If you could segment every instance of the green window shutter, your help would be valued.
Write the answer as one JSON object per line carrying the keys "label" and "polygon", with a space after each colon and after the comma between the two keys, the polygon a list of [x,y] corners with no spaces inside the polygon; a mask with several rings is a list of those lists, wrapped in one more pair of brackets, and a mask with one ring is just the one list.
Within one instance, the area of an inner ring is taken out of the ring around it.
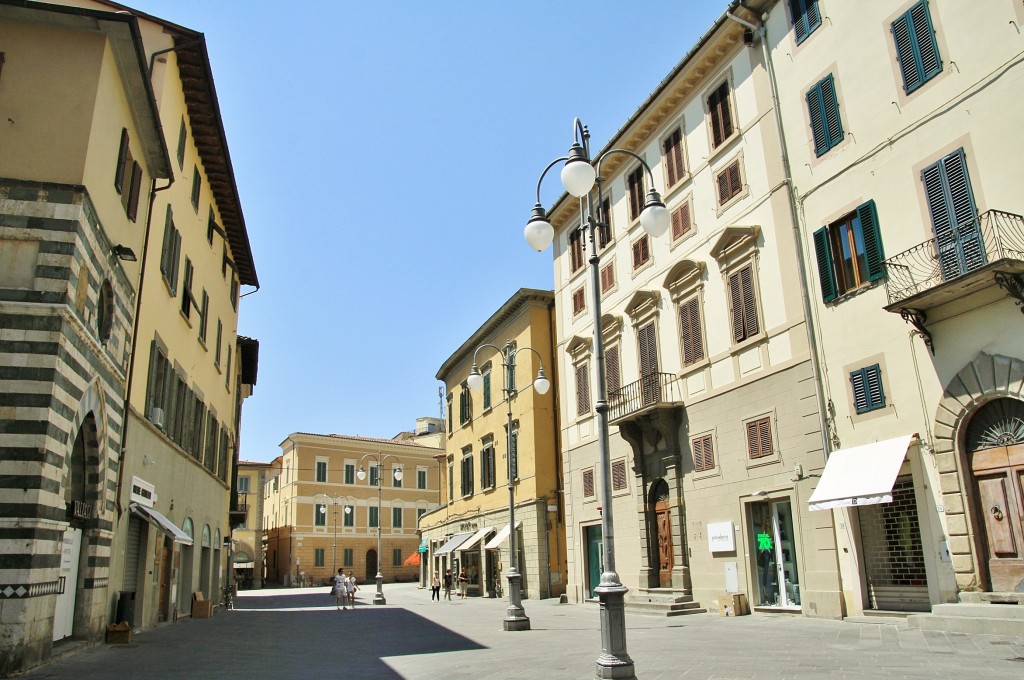
{"label": "green window shutter", "polygon": [[876,206],[872,199],[857,208],[856,214],[860,224],[862,237],[864,242],[867,270],[866,274],[869,281],[877,281],[885,276],[885,259],[879,227]]}
{"label": "green window shutter", "polygon": [[850,379],[853,390],[855,412],[861,414],[885,407],[885,398],[882,384],[880,367],[877,363],[868,367],[851,372]]}
{"label": "green window shutter", "polygon": [[829,227],[823,227],[813,233],[814,248],[823,300],[826,304],[835,299],[838,295],[829,242]]}
{"label": "green window shutter", "polygon": [[903,80],[905,92],[909,94],[942,70],[942,65],[928,7],[927,0],[921,0],[912,8],[895,20],[891,26]]}
{"label": "green window shutter", "polygon": [[818,83],[807,93],[806,97],[816,153],[819,157],[838,144],[844,138],[833,76],[830,74]]}
{"label": "green window shutter", "polygon": [[793,21],[796,43],[799,44],[817,28],[821,25],[821,17],[817,4],[817,0],[790,0],[791,15]]}
{"label": "green window shutter", "polygon": [[483,407],[485,410],[491,408],[491,372],[487,371],[483,376]]}

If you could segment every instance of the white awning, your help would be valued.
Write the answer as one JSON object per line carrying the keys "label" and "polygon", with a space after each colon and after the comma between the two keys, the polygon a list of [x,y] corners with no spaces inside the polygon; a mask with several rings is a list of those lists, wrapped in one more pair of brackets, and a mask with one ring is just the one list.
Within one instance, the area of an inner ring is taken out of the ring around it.
{"label": "white awning", "polygon": [[[486,550],[490,550],[499,549],[502,544],[508,539],[509,533],[509,525],[505,524],[501,530],[484,546]],[[516,521],[516,529],[518,530],[522,525],[522,521]]]}
{"label": "white awning", "polygon": [[905,458],[909,445],[916,435],[907,435],[901,437],[833,452],[829,457],[819,483],[808,501],[810,510],[825,510],[835,508],[892,502],[892,489]]}
{"label": "white awning", "polygon": [[438,550],[434,554],[434,556],[444,556],[456,549],[469,538],[473,535],[472,532],[467,532],[455,535]]}
{"label": "white awning", "polygon": [[133,503],[130,506],[130,510],[150,522],[163,531],[175,541],[187,545],[193,545],[193,538],[179,528],[164,515],[152,508]]}
{"label": "white awning", "polygon": [[232,565],[236,569],[250,569],[254,567],[254,561],[248,561],[246,562],[237,562]]}
{"label": "white awning", "polygon": [[469,550],[473,548],[490,532],[494,531],[494,527],[484,527],[471,536],[470,538],[458,547],[458,550]]}

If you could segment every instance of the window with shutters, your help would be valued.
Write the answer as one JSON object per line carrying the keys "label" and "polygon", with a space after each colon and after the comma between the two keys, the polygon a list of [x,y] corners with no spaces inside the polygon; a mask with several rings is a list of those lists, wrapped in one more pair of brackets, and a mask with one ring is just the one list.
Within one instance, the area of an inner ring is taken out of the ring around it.
{"label": "window with shutters", "polygon": [[368,509],[368,526],[372,528],[377,528],[380,526],[379,519],[379,508],[376,506],[370,506]]}
{"label": "window with shutters", "polygon": [[642,406],[647,406],[661,401],[661,384],[659,378],[659,365],[657,351],[657,335],[655,322],[652,320],[641,326],[637,331],[638,341],[638,355]]}
{"label": "window with shutters", "polygon": [[327,473],[328,461],[315,461],[315,482],[327,482]]}
{"label": "window with shutters", "polygon": [[829,74],[808,91],[806,95],[810,124],[816,155],[820,157],[840,143],[844,136],[833,74]]}
{"label": "window with shutters", "polygon": [[393,565],[391,566],[397,567],[402,566],[403,562],[403,556],[401,548],[393,548]]}
{"label": "window with shutters", "polygon": [[585,300],[585,292],[582,286],[575,290],[572,295],[572,302],[573,316],[577,316],[584,311],[586,307]]}
{"label": "window with shutters", "polygon": [[607,347],[604,354],[606,374],[606,382],[609,395],[613,395],[621,389],[620,352],[618,344]]}
{"label": "window with shutters", "polygon": [[632,267],[634,271],[639,269],[651,261],[650,254],[649,238],[647,234],[643,234],[637,240],[633,242],[631,247],[632,251]]}
{"label": "window with shutters", "polygon": [[683,365],[687,367],[702,361],[706,358],[705,346],[703,338],[702,312],[699,295],[695,295],[679,304],[678,310],[680,329],[680,335],[683,357]]}
{"label": "window with shutters", "polygon": [[165,228],[161,255],[160,270],[172,296],[176,296],[178,280],[178,271],[181,249],[181,235],[174,225],[172,209],[168,204],[165,219]]}
{"label": "window with shutters", "polygon": [[461,386],[459,398],[459,419],[460,425],[463,425],[470,421],[472,416],[471,401],[471,395],[467,384],[463,383]]}
{"label": "window with shutters", "polygon": [[735,130],[731,111],[729,82],[725,79],[707,98],[707,106],[712,144],[712,148],[718,148],[731,138]]}
{"label": "window with shutters", "polygon": [[626,464],[625,460],[616,460],[611,463],[612,491],[619,491],[627,489],[627,485]]}
{"label": "window with shutters", "polygon": [[691,206],[690,201],[688,200],[683,202],[671,211],[671,237],[673,242],[679,241],[691,232],[692,227]]}
{"label": "window with shutters", "polygon": [[484,366],[482,375],[483,379],[483,385],[482,389],[483,397],[483,403],[482,408],[485,410],[490,409],[492,405],[491,389],[492,385],[492,368],[490,362]]}
{"label": "window with shutters", "polygon": [[427,489],[428,477],[428,471],[425,469],[417,469],[417,489],[422,490]]}
{"label": "window with shutters", "polygon": [[850,372],[850,379],[854,405],[856,413],[861,414],[884,408],[886,404],[881,371],[879,363]]}
{"label": "window with shutters", "polygon": [[488,437],[484,441],[480,456],[480,485],[482,490],[496,487],[496,477],[495,452],[492,438]]}
{"label": "window with shutters", "polygon": [[314,567],[325,567],[325,548],[314,548]]}
{"label": "window with shutters", "polygon": [[733,341],[737,343],[755,336],[760,332],[758,320],[757,304],[754,279],[753,264],[748,264],[728,275],[728,285]]}
{"label": "window with shutters", "polygon": [[190,319],[192,309],[197,306],[195,300],[194,294],[192,292],[194,269],[190,258],[186,257],[184,267],[182,293],[181,308],[181,312],[187,321]]}
{"label": "window with shutters", "polygon": [[448,393],[446,399],[447,421],[447,430],[450,435],[453,431],[453,413],[454,397],[452,393]]}
{"label": "window with shutters", "polygon": [[314,526],[326,526],[327,522],[326,511],[326,505],[318,503],[314,505]]}
{"label": "window with shutters", "polygon": [[694,468],[694,472],[706,472],[715,469],[715,460],[713,440],[711,433],[690,439]]}
{"label": "window with shutters", "polygon": [[897,18],[891,25],[891,30],[895,44],[896,54],[903,81],[904,91],[909,94],[942,71],[942,64],[934,29],[927,0],[919,0],[906,12]]}
{"label": "window with shutters", "polygon": [[605,294],[615,289],[616,285],[614,261],[612,261],[603,266],[600,271],[600,282],[602,294]]}
{"label": "window with shutters", "polygon": [[977,208],[970,181],[964,149],[960,148],[922,170],[921,174],[935,238],[938,262],[943,281],[950,281],[986,265],[987,257],[981,231]]}
{"label": "window with shutters", "polygon": [[599,208],[600,208],[597,233],[599,249],[603,249],[611,243],[612,226],[611,197],[606,197],[601,200]]}
{"label": "window with shutters", "polygon": [[770,456],[774,453],[771,428],[771,418],[768,415],[746,423],[745,427],[747,440],[748,457],[750,460],[761,459]]}
{"label": "window with shutters", "polygon": [[343,551],[343,566],[349,567],[353,566],[354,560],[354,549],[350,548],[344,548]]}
{"label": "window with shutters", "polygon": [[511,470],[511,476],[513,480],[518,480],[518,421],[514,421],[509,444],[511,459],[509,466]]}
{"label": "window with shutters", "polygon": [[472,449],[468,447],[463,451],[460,467],[461,477],[461,496],[468,496],[474,494],[474,464],[473,460]]}
{"label": "window with shutters", "polygon": [[685,175],[685,171],[682,134],[681,127],[676,127],[669,135],[662,140],[662,154],[665,166],[666,188],[670,188],[682,180]]}
{"label": "window with shutters", "polygon": [[716,176],[716,180],[718,199],[718,203],[720,207],[724,206],[728,204],[742,193],[744,188],[740,160],[736,159],[720,172]]}
{"label": "window with shutters", "polygon": [[847,293],[884,278],[885,272],[884,264],[885,260],[875,202],[871,200],[834,222],[813,232],[813,240],[820,285],[824,302],[830,302]]}
{"label": "window with shutters", "polygon": [[177,146],[177,158],[179,169],[183,168],[184,157],[187,137],[187,131],[185,118],[182,116],[179,129],[179,136]]}
{"label": "window with shutters", "polygon": [[[220,226],[216,224],[215,215],[212,206],[209,211],[207,226],[207,241],[211,246],[213,243],[214,234],[223,232]],[[222,275],[223,273],[224,265],[222,261]]]}
{"label": "window with shutters", "polygon": [[821,17],[817,0],[789,0],[790,13],[794,29],[795,40],[797,44],[801,43],[821,25]]}
{"label": "window with shutters", "polygon": [[206,290],[204,288],[201,295],[200,312],[199,335],[199,339],[205,346],[208,324],[209,302],[209,296]]}
{"label": "window with shutters", "polygon": [[638,166],[628,174],[626,179],[627,185],[627,197],[628,201],[629,217],[631,221],[638,219],[643,209],[645,197],[644,170],[642,166]]}
{"label": "window with shutters", "polygon": [[577,409],[577,416],[583,416],[589,414],[591,409],[588,364],[585,362],[575,366],[575,378]]}
{"label": "window with shutters", "polygon": [[582,470],[583,498],[595,497],[594,473],[593,469]]}
{"label": "window with shutters", "polygon": [[355,476],[356,472],[354,463],[346,463],[344,467],[344,484],[355,484]]}
{"label": "window with shutters", "polygon": [[351,528],[355,526],[355,517],[356,509],[354,505],[346,504],[342,510],[342,517],[343,519],[342,524],[343,528]]}
{"label": "window with shutters", "polygon": [[[392,528],[403,528],[403,508],[399,507],[392,507]],[[399,564],[402,562],[399,560]]]}
{"label": "window with shutters", "polygon": [[583,232],[579,229],[574,229],[569,236],[570,270],[573,274],[578,271],[584,266]]}
{"label": "window with shutters", "polygon": [[194,208],[198,213],[201,188],[201,176],[197,166],[194,167],[193,180],[191,194],[191,201]]}
{"label": "window with shutters", "polygon": [[121,203],[127,215],[131,221],[136,222],[139,200],[141,191],[142,171],[140,164],[134,159],[130,149],[130,136],[127,130],[123,128],[120,143],[115,173],[114,187],[117,192],[121,197]]}
{"label": "window with shutters", "polygon": [[221,359],[221,352],[223,336],[223,322],[219,318],[217,323],[216,344],[214,350],[214,364],[219,370]]}

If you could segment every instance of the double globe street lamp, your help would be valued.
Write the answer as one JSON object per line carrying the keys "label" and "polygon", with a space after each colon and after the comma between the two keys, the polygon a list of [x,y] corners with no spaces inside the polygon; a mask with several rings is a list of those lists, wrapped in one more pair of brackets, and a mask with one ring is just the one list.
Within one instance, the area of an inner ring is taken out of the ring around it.
{"label": "double globe street lamp", "polygon": [[515,488],[514,483],[516,475],[513,438],[512,399],[518,394],[515,385],[515,361],[519,352],[528,351],[535,353],[541,364],[537,375],[532,384],[535,391],[542,396],[550,390],[550,382],[544,374],[542,356],[535,350],[528,347],[516,348],[511,341],[507,341],[503,349],[488,343],[480,345],[474,353],[473,364],[466,382],[470,390],[478,390],[484,387],[484,379],[477,364],[477,356],[483,348],[492,348],[502,357],[503,377],[503,394],[507,407],[507,461],[509,504],[509,569],[507,574],[509,593],[509,603],[503,623],[503,629],[507,631],[530,630],[530,620],[526,615],[521,603],[521,590],[516,547],[515,506]]}
{"label": "double globe street lamp", "polygon": [[353,504],[344,505],[343,502],[350,499],[354,500],[351,496],[341,495],[336,496],[322,492],[313,497],[318,498],[323,497],[325,501],[319,508],[321,514],[326,515],[328,501],[332,506],[332,513],[334,529],[333,550],[333,558],[332,577],[337,574],[337,506],[342,503],[344,514],[351,514],[353,510]]}
{"label": "double globe street lamp", "polygon": [[[368,458],[375,460],[376,478],[376,484],[378,489],[377,510],[377,558],[376,591],[373,601],[374,606],[387,604],[382,589],[383,577],[381,569],[382,560],[381,549],[381,530],[382,526],[381,507],[381,500],[383,465],[390,458],[399,463],[398,457],[393,455],[382,455],[378,453],[364,455],[360,461],[360,468],[356,475],[361,482],[368,476],[366,471],[362,466],[363,462]],[[393,477],[396,482],[400,482],[403,477],[402,468],[396,465],[393,472]],[[371,479],[371,484],[375,481]]]}
{"label": "double globe street lamp", "polygon": [[626,149],[609,148],[592,160],[590,153],[588,128],[576,117],[574,123],[574,141],[567,155],[556,159],[547,166],[538,180],[536,202],[524,233],[529,245],[538,251],[544,251],[553,240],[554,230],[540,201],[540,188],[546,174],[553,167],[562,162],[561,178],[566,191],[579,200],[580,222],[579,227],[585,248],[589,240],[589,261],[593,306],[593,341],[595,356],[597,399],[595,406],[598,423],[598,446],[603,568],[599,585],[594,590],[600,601],[600,615],[602,651],[596,662],[596,677],[635,679],[634,663],[627,653],[624,608],[624,597],[627,592],[615,570],[614,537],[609,449],[608,415],[600,288],[600,259],[598,251],[597,229],[608,229],[608,216],[599,213],[598,207],[603,205],[601,167],[603,161],[613,154],[624,154],[636,159],[645,170],[649,188],[639,218],[642,229],[652,238],[660,237],[668,230],[671,220],[670,214],[654,186],[654,177],[650,167],[640,155]]}

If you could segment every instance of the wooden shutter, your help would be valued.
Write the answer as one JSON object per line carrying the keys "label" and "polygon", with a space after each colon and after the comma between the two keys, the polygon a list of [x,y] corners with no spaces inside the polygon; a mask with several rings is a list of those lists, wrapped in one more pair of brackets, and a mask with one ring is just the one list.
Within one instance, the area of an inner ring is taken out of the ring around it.
{"label": "wooden shutter", "polygon": [[876,364],[871,366],[851,372],[850,379],[852,387],[854,405],[856,414],[861,414],[885,407],[885,398],[881,378],[880,366]]}
{"label": "wooden shutter", "polygon": [[487,370],[483,375],[483,409],[487,409],[491,407],[491,371]]}
{"label": "wooden shutter", "polygon": [[632,244],[632,251],[633,269],[637,269],[649,260],[649,244],[647,235],[643,235]]}
{"label": "wooden shutter", "polygon": [[579,230],[574,230],[569,237],[569,243],[571,271],[574,272],[582,268],[584,260],[583,251],[582,232]]}
{"label": "wooden shutter", "polygon": [[131,182],[127,206],[127,214],[131,221],[135,222],[137,218],[138,208],[141,190],[142,172],[141,167],[138,162],[133,161],[131,169]]}
{"label": "wooden shutter", "polygon": [[643,208],[644,194],[644,187],[643,166],[637,168],[627,176],[627,182],[630,220],[633,220],[638,218]]}
{"label": "wooden shutter", "polygon": [[684,167],[682,151],[682,137],[680,128],[676,128],[674,132],[663,141],[663,154],[665,159],[667,175],[668,187],[675,184],[684,176]]}
{"label": "wooden shutter", "polygon": [[964,153],[962,147],[921,171],[936,240],[937,254],[943,279],[948,281],[985,264],[986,259],[978,222],[976,209],[968,175]]}
{"label": "wooden shutter", "polygon": [[599,248],[603,248],[609,244],[611,240],[611,217],[610,198],[604,198],[600,204],[600,209],[598,229],[598,234]]}
{"label": "wooden shutter", "polygon": [[657,343],[654,322],[650,321],[638,330],[638,338],[640,369],[642,404],[647,405],[660,401],[660,384],[658,380]]}
{"label": "wooden shutter", "polygon": [[870,281],[881,279],[885,274],[885,259],[880,232],[876,208],[874,201],[870,200],[857,208],[856,214],[861,226],[861,232],[865,249],[866,269],[866,278]]}
{"label": "wooden shutter", "polygon": [[732,307],[731,311],[734,341],[738,342],[757,334],[759,330],[751,266],[748,265],[729,276],[729,284]]}
{"label": "wooden shutter", "polygon": [[711,435],[705,435],[691,441],[691,446],[693,454],[694,466],[694,471],[699,472],[711,470],[715,467],[712,439]]}
{"label": "wooden shutter", "polygon": [[737,159],[721,172],[717,177],[719,200],[720,205],[725,205],[732,198],[740,193],[742,189],[741,174],[739,164],[739,160]]}
{"label": "wooden shutter", "polygon": [[595,495],[594,480],[594,472],[591,468],[583,471],[582,477],[583,485],[583,497],[590,497]]}
{"label": "wooden shutter", "polygon": [[711,119],[713,147],[718,147],[732,135],[733,129],[729,101],[729,84],[726,80],[709,96],[708,106]]}
{"label": "wooden shutter", "polygon": [[129,144],[129,135],[127,129],[123,128],[120,143],[118,155],[118,160],[116,165],[114,186],[117,192],[123,195],[125,187],[124,183],[126,172],[129,166],[129,159],[130,155]]}
{"label": "wooden shutter", "polygon": [[691,227],[691,222],[689,208],[689,201],[686,201],[671,212],[671,231],[673,240],[680,238],[690,231]]}
{"label": "wooden shutter", "polygon": [[891,27],[896,47],[897,55],[903,77],[905,92],[909,94],[942,70],[942,66],[926,0],[921,0],[908,11],[894,21]]}
{"label": "wooden shutter", "polygon": [[817,0],[790,0],[790,6],[794,29],[794,33],[797,45],[799,44],[819,26],[821,22],[820,14],[817,4]]}
{"label": "wooden shutter", "polygon": [[572,298],[573,314],[574,316],[582,312],[585,308],[585,295],[584,290],[582,287],[573,292]]}
{"label": "wooden shutter", "polygon": [[587,368],[587,364],[583,363],[576,367],[576,377],[577,415],[586,415],[590,410],[590,401],[589,382]]}
{"label": "wooden shutter", "polygon": [[823,302],[827,303],[833,301],[838,296],[838,292],[832,259],[830,251],[830,236],[829,229],[826,225],[813,233],[813,240],[820,285],[822,293]]}
{"label": "wooden shutter", "polygon": [[843,138],[843,134],[833,76],[830,74],[807,93],[806,97],[816,153],[819,157],[840,142]]}
{"label": "wooden shutter", "polygon": [[703,345],[699,298],[695,296],[679,306],[680,331],[683,350],[684,365],[689,366],[705,358],[705,354]]}
{"label": "wooden shutter", "polygon": [[611,468],[612,476],[612,487],[613,491],[622,490],[627,487],[626,466],[624,460],[619,460],[612,462]]}
{"label": "wooden shutter", "polygon": [[619,349],[618,344],[606,349],[604,357],[605,359],[607,391],[612,395],[619,391],[621,387],[621,379]]}
{"label": "wooden shutter", "polygon": [[600,274],[601,291],[606,292],[612,289],[615,284],[615,278],[614,263],[610,263],[601,269]]}
{"label": "wooden shutter", "polygon": [[770,418],[766,417],[746,424],[748,447],[748,452],[749,458],[754,459],[771,455],[773,451],[770,424]]}

